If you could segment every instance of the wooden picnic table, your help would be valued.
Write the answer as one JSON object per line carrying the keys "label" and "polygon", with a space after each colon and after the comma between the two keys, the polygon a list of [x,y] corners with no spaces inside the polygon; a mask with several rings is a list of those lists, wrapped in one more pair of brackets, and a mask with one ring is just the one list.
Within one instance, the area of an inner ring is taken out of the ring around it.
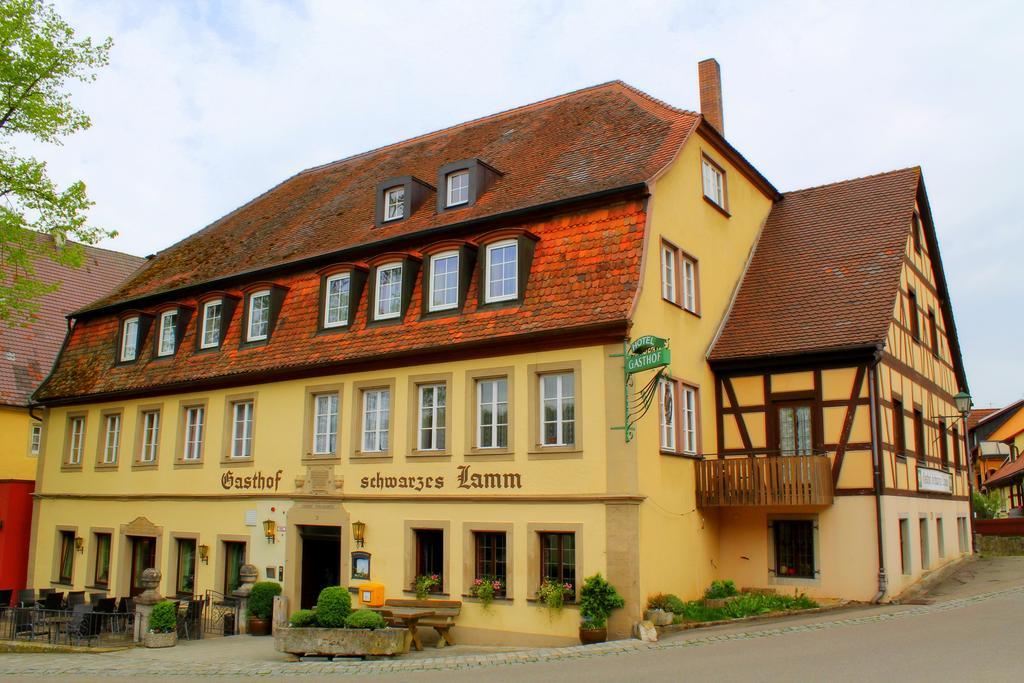
{"label": "wooden picnic table", "polygon": [[386,618],[402,622],[410,632],[413,648],[418,651],[423,651],[423,646],[418,634],[417,625],[420,619],[432,617],[436,615],[435,610],[416,607],[386,606],[388,607],[371,607],[372,610],[379,613]]}

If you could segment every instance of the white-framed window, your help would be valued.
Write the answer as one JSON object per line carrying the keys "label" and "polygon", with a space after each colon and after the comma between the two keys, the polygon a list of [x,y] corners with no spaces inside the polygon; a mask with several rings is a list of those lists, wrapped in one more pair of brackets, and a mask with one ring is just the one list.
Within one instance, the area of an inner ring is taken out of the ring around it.
{"label": "white-framed window", "polygon": [[446,401],[446,385],[441,383],[422,385],[418,387],[419,400],[418,435],[418,450],[444,450],[446,446],[445,419]]}
{"label": "white-framed window", "polygon": [[326,289],[323,324],[325,328],[341,326],[348,324],[351,275],[348,273],[344,273],[330,276],[326,280],[325,285]]}
{"label": "white-framed window", "polygon": [[221,327],[221,319],[223,308],[223,301],[219,299],[204,303],[202,314],[200,348],[204,349],[217,347],[220,343]]}
{"label": "white-framed window", "polygon": [[682,304],[683,308],[693,313],[697,313],[697,268],[696,261],[687,256],[683,255],[681,259],[681,268]]}
{"label": "white-framed window", "polygon": [[702,170],[703,190],[704,196],[723,209],[725,208],[725,185],[724,172],[716,165],[707,158],[703,156],[702,161]]}
{"label": "white-framed window", "polygon": [[698,441],[697,431],[698,427],[697,420],[697,402],[698,396],[696,388],[684,384],[681,389],[681,404],[680,408],[681,426],[681,443],[683,452],[687,454],[696,454]]}
{"label": "white-framed window", "polygon": [[659,411],[660,445],[663,450],[672,451],[676,450],[677,444],[676,421],[676,385],[672,380],[663,378],[659,383]]}
{"label": "white-framed window", "polygon": [[254,403],[250,400],[233,402],[232,407],[232,435],[231,458],[252,458],[252,450],[254,419]]}
{"label": "white-framed window", "polygon": [[121,434],[121,414],[110,414],[105,417],[104,446],[102,460],[103,464],[116,464],[118,460]]}
{"label": "white-framed window", "polygon": [[404,217],[405,200],[405,186],[398,186],[386,190],[384,193],[384,215],[383,219],[385,222],[400,219]]}
{"label": "white-framed window", "polygon": [[393,263],[380,266],[376,271],[374,320],[392,319],[399,317],[401,312],[401,300],[403,267],[401,263]]}
{"label": "white-framed window", "polygon": [[449,310],[457,307],[458,303],[459,271],[459,251],[448,251],[433,256],[430,261],[430,266],[428,310],[433,311]]}
{"label": "white-framed window", "polygon": [[566,446],[573,445],[575,441],[575,412],[574,373],[545,374],[540,376],[541,410],[541,444],[545,446]]}
{"label": "white-framed window", "polygon": [[133,361],[137,358],[138,346],[139,317],[132,317],[124,320],[122,324],[122,333],[120,359],[123,362]]}
{"label": "white-framed window", "polygon": [[314,395],[314,414],[313,451],[314,455],[323,455],[336,453],[337,447],[337,432],[339,397],[337,393],[327,393]]}
{"label": "white-framed window", "polygon": [[159,441],[160,414],[159,411],[147,411],[142,414],[143,422],[143,439],[142,450],[140,454],[140,461],[144,463],[153,463],[156,459]]}
{"label": "white-framed window", "polygon": [[185,408],[185,428],[184,449],[182,457],[184,461],[197,461],[201,459],[202,455],[205,410],[203,406],[193,406]]}
{"label": "white-framed window", "polygon": [[30,438],[30,455],[39,455],[41,450],[42,425],[36,424],[31,425]]}
{"label": "white-framed window", "polygon": [[504,376],[499,378],[483,379],[477,381],[477,423],[478,427],[477,448],[508,448],[508,380]]}
{"label": "white-framed window", "polygon": [[71,418],[69,425],[69,439],[68,464],[73,465],[81,465],[84,446],[85,416]]}
{"label": "white-framed window", "polygon": [[485,299],[486,303],[510,300],[517,298],[518,294],[518,263],[517,244],[516,240],[505,240],[488,245],[486,249],[486,270]]}
{"label": "white-framed window", "polygon": [[247,341],[255,341],[266,340],[269,334],[270,304],[270,290],[260,290],[249,295],[249,313],[248,320]]}
{"label": "white-framed window", "polygon": [[447,175],[446,179],[447,189],[447,199],[446,206],[450,207],[463,204],[468,203],[469,199],[469,170],[460,170]]}
{"label": "white-framed window", "polygon": [[661,255],[662,277],[662,297],[670,302],[677,303],[677,275],[676,271],[677,253],[676,249],[666,244],[662,244]]}
{"label": "white-framed window", "polygon": [[390,389],[386,388],[379,389],[368,389],[363,391],[363,409],[362,452],[384,452],[388,450],[388,438],[390,418]]}
{"label": "white-framed window", "polygon": [[159,327],[159,334],[157,356],[163,356],[173,355],[176,347],[176,338],[178,314],[177,310],[164,311],[160,316]]}

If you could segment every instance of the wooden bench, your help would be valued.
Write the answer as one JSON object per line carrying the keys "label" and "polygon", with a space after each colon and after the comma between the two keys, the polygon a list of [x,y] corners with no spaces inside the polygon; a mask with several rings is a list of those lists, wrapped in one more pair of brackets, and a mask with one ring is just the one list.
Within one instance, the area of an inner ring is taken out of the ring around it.
{"label": "wooden bench", "polygon": [[406,599],[386,599],[384,606],[384,610],[390,607],[417,608],[434,611],[434,616],[425,618],[419,621],[419,625],[433,628],[440,636],[438,647],[455,644],[450,634],[450,630],[455,624],[455,620],[460,614],[462,602],[454,600],[428,600]]}

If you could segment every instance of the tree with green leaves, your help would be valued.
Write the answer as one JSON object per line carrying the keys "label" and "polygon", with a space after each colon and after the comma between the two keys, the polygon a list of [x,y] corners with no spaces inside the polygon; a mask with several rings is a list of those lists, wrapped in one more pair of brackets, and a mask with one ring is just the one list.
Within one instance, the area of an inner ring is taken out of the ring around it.
{"label": "tree with green leaves", "polygon": [[78,243],[93,244],[116,233],[88,225],[85,213],[92,204],[87,197],[85,184],[79,180],[62,189],[48,177],[45,162],[16,152],[15,141],[33,139],[42,143],[61,144],[62,137],[91,126],[88,115],[73,106],[66,88],[70,81],[94,81],[96,70],[107,64],[111,38],[95,45],[90,38],[77,39],[74,31],[49,4],[39,0],[0,0],[0,321],[9,325],[26,324],[38,307],[38,299],[57,285],[39,281],[32,263],[44,257],[74,268],[82,264],[83,253]]}

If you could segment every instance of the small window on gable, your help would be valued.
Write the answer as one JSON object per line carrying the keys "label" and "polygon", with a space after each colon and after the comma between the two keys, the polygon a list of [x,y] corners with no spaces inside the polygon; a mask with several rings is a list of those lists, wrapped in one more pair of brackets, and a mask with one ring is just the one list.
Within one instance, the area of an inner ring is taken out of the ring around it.
{"label": "small window on gable", "polygon": [[223,300],[217,299],[203,304],[200,325],[200,335],[201,333],[200,346],[201,349],[215,348],[220,345],[223,307]]}
{"label": "small window on gable", "polygon": [[451,207],[468,203],[469,199],[469,187],[470,175],[468,170],[462,170],[447,174],[446,179],[447,196],[446,205]]}
{"label": "small window on gable", "polygon": [[140,322],[138,316],[125,319],[122,323],[122,329],[120,359],[123,362],[128,362],[136,360],[138,353],[138,349]]}
{"label": "small window on gable", "polygon": [[398,186],[386,190],[384,196],[384,222],[400,219],[405,216],[405,186]]}
{"label": "small window on gable", "polygon": [[164,312],[160,315],[159,326],[159,333],[157,355],[161,357],[173,355],[176,349],[176,340],[178,316],[178,310],[170,310]]}
{"label": "small window on gable", "polygon": [[920,254],[922,250],[922,241],[921,224],[919,214],[915,211],[912,217],[912,235],[915,252]]}
{"label": "small window on gable", "polygon": [[402,262],[382,265],[378,267],[376,272],[374,320],[383,320],[397,318],[401,315],[402,291]]}
{"label": "small window on gable", "polygon": [[680,262],[681,266],[681,271],[682,299],[681,304],[684,309],[693,313],[697,313],[698,309],[698,301],[697,297],[698,287],[698,270],[697,261],[689,256],[683,255]]}
{"label": "small window on gable", "polygon": [[328,328],[346,325],[349,321],[351,278],[349,272],[328,277],[325,282],[326,288],[323,327]]}
{"label": "small window on gable", "polygon": [[928,313],[931,351],[937,356],[940,354],[939,339],[937,317],[934,309],[929,309],[929,315]]}
{"label": "small window on gable", "polygon": [[516,240],[504,240],[487,246],[486,251],[485,278],[485,302],[489,303],[511,300],[518,298],[518,252]]}
{"label": "small window on gable", "polygon": [[725,176],[724,172],[720,167],[705,156],[702,159],[702,173],[703,193],[706,198],[722,209],[726,209],[726,203]]}
{"label": "small window on gable", "polygon": [[677,296],[677,272],[678,250],[663,242],[661,252],[662,280],[662,297],[666,300],[673,303],[678,303]]}
{"label": "small window on gable", "polygon": [[459,251],[446,251],[433,256],[430,261],[428,310],[432,312],[452,309],[458,307],[459,283]]}
{"label": "small window on gable", "polygon": [[251,341],[267,340],[269,333],[270,311],[270,290],[261,290],[250,294],[249,299],[248,326],[246,340]]}
{"label": "small window on gable", "polygon": [[914,339],[919,341],[921,340],[919,311],[917,301],[917,296],[915,290],[911,289],[907,293],[909,323],[910,331]]}

